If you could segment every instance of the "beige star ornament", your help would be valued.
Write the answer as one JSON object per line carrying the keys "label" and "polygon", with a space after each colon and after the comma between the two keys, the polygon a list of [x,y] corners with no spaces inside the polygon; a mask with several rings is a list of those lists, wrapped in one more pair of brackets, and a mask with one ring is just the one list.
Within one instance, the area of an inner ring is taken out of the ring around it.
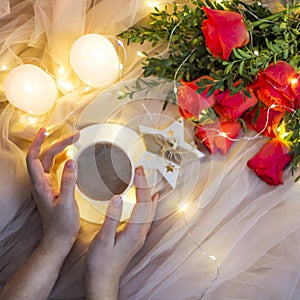
{"label": "beige star ornament", "polygon": [[143,126],[139,126],[140,133],[144,140],[146,150],[143,155],[139,163],[144,166],[145,169],[158,170],[171,186],[175,188],[181,171],[182,165],[187,154],[195,159],[200,159],[205,155],[197,149],[195,145],[185,142],[184,133],[184,120],[179,119],[163,130]]}

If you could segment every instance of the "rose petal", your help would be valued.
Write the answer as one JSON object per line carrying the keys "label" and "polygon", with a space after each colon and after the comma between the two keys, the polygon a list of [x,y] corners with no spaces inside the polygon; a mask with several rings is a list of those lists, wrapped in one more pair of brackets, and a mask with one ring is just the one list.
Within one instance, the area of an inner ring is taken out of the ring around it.
{"label": "rose petal", "polygon": [[215,10],[207,7],[202,7],[208,18],[202,22],[202,31],[205,37],[207,47],[212,53],[216,57],[220,56],[222,59],[228,60],[231,53],[234,48],[239,48],[244,46],[249,43],[249,34],[247,29],[243,21],[243,16],[238,13],[230,11]]}
{"label": "rose petal", "polygon": [[283,170],[288,163],[292,160],[292,156],[289,153],[289,149],[281,140],[277,139],[272,139],[264,145],[256,155],[248,161],[247,165],[263,180],[267,183],[271,185],[277,185],[283,183],[282,178],[283,174]]}

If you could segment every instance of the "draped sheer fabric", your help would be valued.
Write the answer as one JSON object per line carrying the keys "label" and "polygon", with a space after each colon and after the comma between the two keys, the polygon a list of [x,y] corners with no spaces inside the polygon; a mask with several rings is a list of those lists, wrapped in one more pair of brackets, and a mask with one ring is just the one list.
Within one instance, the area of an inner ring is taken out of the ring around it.
{"label": "draped sheer fabric", "polygon": [[[226,156],[216,154],[186,165],[176,190],[171,190],[162,182],[156,188],[161,194],[156,218],[145,245],[128,266],[120,282],[120,299],[222,299],[300,299],[300,216],[299,185],[286,171],[283,186],[271,187],[262,181],[246,166],[247,160],[253,156],[266,140],[262,139],[237,141]],[[60,66],[65,69],[64,80],[73,77],[68,58],[71,44],[84,33],[97,33],[112,36],[142,20],[150,11],[147,1],[135,0],[93,1],[75,0],[53,1],[41,0],[1,0],[0,7],[0,73],[1,112],[0,169],[0,284],[4,284],[15,270],[26,260],[38,242],[41,235],[41,223],[39,215],[30,194],[30,186],[25,164],[25,157],[28,146],[38,127],[46,126],[50,133],[49,142],[78,126],[79,129],[90,123],[108,121],[114,121],[136,128],[137,124],[131,122],[134,115],[145,116],[138,121],[149,123],[149,113],[160,113],[164,93],[157,89],[150,97],[120,102],[112,91],[93,90],[87,93],[80,93],[85,86],[77,79],[74,83],[77,93],[62,93],[52,113],[35,120],[34,124],[28,122],[28,116],[4,102],[3,84],[6,73],[4,66],[9,69],[21,63],[34,62],[58,78]],[[66,260],[50,299],[84,299],[84,260],[88,245],[100,226],[83,221],[77,242]],[[141,75],[141,57],[136,55],[137,51],[150,50],[150,45],[125,45],[127,55],[120,84]],[[176,119],[177,109],[169,105],[164,114]],[[182,212],[176,210],[184,198],[188,201],[187,209]],[[161,126],[171,119],[157,118],[154,125]],[[158,1],[164,5],[170,1]],[[277,8],[278,3],[270,2]]]}

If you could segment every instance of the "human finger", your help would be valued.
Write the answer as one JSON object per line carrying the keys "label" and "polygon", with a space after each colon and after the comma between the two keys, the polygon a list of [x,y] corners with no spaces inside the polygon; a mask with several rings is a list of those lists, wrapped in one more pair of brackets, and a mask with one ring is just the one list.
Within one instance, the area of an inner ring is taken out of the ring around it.
{"label": "human finger", "polygon": [[106,213],[106,216],[100,232],[101,239],[112,245],[114,245],[115,241],[116,231],[120,221],[121,217],[123,202],[121,196],[117,195],[110,200]]}
{"label": "human finger", "polygon": [[64,203],[64,205],[72,204],[74,200],[74,194],[76,182],[76,176],[75,172],[76,166],[75,161],[71,160],[68,160],[65,164],[64,169],[62,175],[60,193],[60,199],[63,199]]}
{"label": "human finger", "polygon": [[48,173],[50,172],[53,166],[55,156],[62,152],[68,146],[78,141],[80,135],[78,131],[76,131],[65,137],[64,137],[47,148],[46,148],[40,156],[40,159],[43,166],[45,172]]}
{"label": "human finger", "polygon": [[136,188],[136,197],[137,203],[143,203],[150,202],[151,200],[151,192],[149,186],[148,188],[148,184],[147,179],[144,170],[145,169],[141,166],[140,166],[135,169],[135,176],[134,181]]}
{"label": "human finger", "polygon": [[44,173],[43,168],[39,159],[40,154],[41,146],[44,141],[46,137],[45,132],[46,134],[46,130],[45,128],[41,128],[33,140],[31,144],[27,153],[26,160],[27,167],[29,175],[34,186],[40,186],[43,181],[44,177]]}
{"label": "human finger", "polygon": [[128,220],[132,223],[140,223],[151,222],[152,202],[150,190],[147,183],[147,179],[144,172],[143,167],[137,167],[135,171],[135,175],[136,197],[136,203],[133,209],[130,220]]}

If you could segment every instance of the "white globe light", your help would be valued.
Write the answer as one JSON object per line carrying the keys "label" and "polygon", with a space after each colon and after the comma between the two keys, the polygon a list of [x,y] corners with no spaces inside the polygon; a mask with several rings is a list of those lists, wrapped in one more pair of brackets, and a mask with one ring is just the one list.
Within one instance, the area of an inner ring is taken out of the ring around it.
{"label": "white globe light", "polygon": [[9,102],[16,107],[28,113],[35,115],[40,115],[46,113],[54,106],[57,95],[57,90],[55,82],[50,75],[35,65],[29,64],[24,64],[18,66],[10,71],[5,80],[4,85],[4,92]]}
{"label": "white globe light", "polygon": [[120,61],[116,51],[112,43],[108,39],[101,35],[97,34],[87,34],[78,39],[73,45],[70,52],[70,63],[75,72],[84,83],[90,86],[98,88],[107,86],[115,82],[118,78],[120,74]]}

